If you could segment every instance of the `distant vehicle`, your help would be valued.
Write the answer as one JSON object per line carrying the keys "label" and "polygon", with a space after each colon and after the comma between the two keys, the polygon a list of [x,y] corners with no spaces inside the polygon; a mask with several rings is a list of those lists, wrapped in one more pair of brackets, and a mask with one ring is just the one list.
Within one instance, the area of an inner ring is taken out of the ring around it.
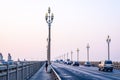
{"label": "distant vehicle", "polygon": [[64,62],[64,64],[71,65],[70,60],[71,59],[66,59]]}
{"label": "distant vehicle", "polygon": [[87,62],[84,63],[84,66],[86,66],[90,67],[91,65],[91,63],[87,61]]}
{"label": "distant vehicle", "polygon": [[0,65],[6,65],[8,63],[6,61],[2,60],[1,62],[0,60]]}
{"label": "distant vehicle", "polygon": [[10,60],[6,62],[8,63],[6,64],[13,65],[14,62],[11,60]]}
{"label": "distant vehicle", "polygon": [[60,61],[58,60],[53,61],[57,63]]}
{"label": "distant vehicle", "polygon": [[67,64],[67,61],[64,61],[64,64]]}
{"label": "distant vehicle", "polygon": [[3,65],[7,65],[7,62],[5,61],[4,60]]}
{"label": "distant vehicle", "polygon": [[75,61],[75,63],[74,61],[72,65],[75,66],[79,66],[79,62]]}
{"label": "distant vehicle", "polygon": [[3,65],[2,61],[1,63],[0,61],[0,65]]}
{"label": "distant vehicle", "polygon": [[67,61],[70,61],[70,59],[67,59]]}
{"label": "distant vehicle", "polygon": [[74,62],[71,61],[67,61],[67,65],[70,65]]}
{"label": "distant vehicle", "polygon": [[64,63],[64,61],[62,59],[58,62],[60,63]]}
{"label": "distant vehicle", "polygon": [[111,60],[107,60],[103,61],[100,61],[98,65],[99,71],[101,70],[104,71],[109,71],[109,69],[112,73],[113,69],[113,64]]}

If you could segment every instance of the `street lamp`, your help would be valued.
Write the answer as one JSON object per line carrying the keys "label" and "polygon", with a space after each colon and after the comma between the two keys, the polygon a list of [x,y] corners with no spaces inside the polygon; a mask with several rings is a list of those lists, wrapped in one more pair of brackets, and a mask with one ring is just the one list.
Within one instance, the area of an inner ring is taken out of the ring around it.
{"label": "street lamp", "polygon": [[51,46],[51,24],[53,21],[54,16],[53,13],[51,15],[51,10],[49,6],[48,11],[48,13],[46,13],[45,18],[45,19],[48,24],[49,33],[48,34],[48,48],[47,57],[48,63],[50,66],[50,58]]}
{"label": "street lamp", "polygon": [[65,53],[64,55],[64,62],[65,60]]}
{"label": "street lamp", "polygon": [[68,59],[68,52],[67,54],[67,61]]}
{"label": "street lamp", "polygon": [[89,63],[89,49],[90,47],[88,42],[86,49],[87,47],[87,60]]}
{"label": "street lamp", "polygon": [[110,44],[111,40],[109,36],[109,34],[106,41],[108,44],[108,60],[110,60]]}
{"label": "street lamp", "polygon": [[73,52],[71,50],[71,62],[72,60],[72,56]]}
{"label": "street lamp", "polygon": [[77,61],[79,61],[79,49],[77,47]]}

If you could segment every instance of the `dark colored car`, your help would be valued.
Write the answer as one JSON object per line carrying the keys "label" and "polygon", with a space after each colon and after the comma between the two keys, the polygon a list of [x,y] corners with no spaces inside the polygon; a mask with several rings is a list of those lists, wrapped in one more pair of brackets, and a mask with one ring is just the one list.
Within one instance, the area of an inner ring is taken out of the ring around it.
{"label": "dark colored car", "polygon": [[79,62],[75,61],[75,63],[74,61],[72,65],[75,66],[79,66]]}
{"label": "dark colored car", "polygon": [[66,60],[65,62],[64,60],[64,64],[67,64]]}
{"label": "dark colored car", "polygon": [[73,62],[72,61],[68,61],[67,64],[67,65],[71,65]]}

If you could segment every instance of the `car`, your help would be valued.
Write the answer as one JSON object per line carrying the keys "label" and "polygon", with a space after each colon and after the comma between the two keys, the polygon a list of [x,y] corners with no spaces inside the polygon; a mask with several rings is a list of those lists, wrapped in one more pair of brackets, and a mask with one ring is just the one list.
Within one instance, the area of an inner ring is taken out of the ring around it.
{"label": "car", "polygon": [[111,71],[112,73],[113,69],[113,64],[111,60],[106,60],[104,61],[100,61],[98,65],[99,71],[101,70],[104,71]]}
{"label": "car", "polygon": [[88,61],[84,63],[84,66],[86,66],[90,67],[91,65],[92,64]]}
{"label": "car", "polygon": [[0,65],[4,65],[3,64],[0,60]]}
{"label": "car", "polygon": [[70,65],[74,62],[71,61],[67,61],[67,65]]}
{"label": "car", "polygon": [[8,63],[6,64],[13,65],[13,61],[11,60],[6,62]]}
{"label": "car", "polygon": [[58,60],[53,61],[56,63],[57,63],[60,61]]}
{"label": "car", "polygon": [[67,64],[67,61],[64,61],[64,64]]}
{"label": "car", "polygon": [[62,59],[57,61],[59,62],[57,63],[63,64],[64,62]]}
{"label": "car", "polygon": [[79,66],[79,62],[75,61],[75,63],[74,61],[72,65],[75,66]]}

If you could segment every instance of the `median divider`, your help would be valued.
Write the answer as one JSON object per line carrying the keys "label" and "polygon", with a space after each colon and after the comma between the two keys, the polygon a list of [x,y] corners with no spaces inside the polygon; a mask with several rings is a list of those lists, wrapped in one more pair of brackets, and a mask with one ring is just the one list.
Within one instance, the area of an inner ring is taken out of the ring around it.
{"label": "median divider", "polygon": [[51,64],[51,71],[53,75],[55,78],[55,80],[62,80],[58,74],[54,69]]}

